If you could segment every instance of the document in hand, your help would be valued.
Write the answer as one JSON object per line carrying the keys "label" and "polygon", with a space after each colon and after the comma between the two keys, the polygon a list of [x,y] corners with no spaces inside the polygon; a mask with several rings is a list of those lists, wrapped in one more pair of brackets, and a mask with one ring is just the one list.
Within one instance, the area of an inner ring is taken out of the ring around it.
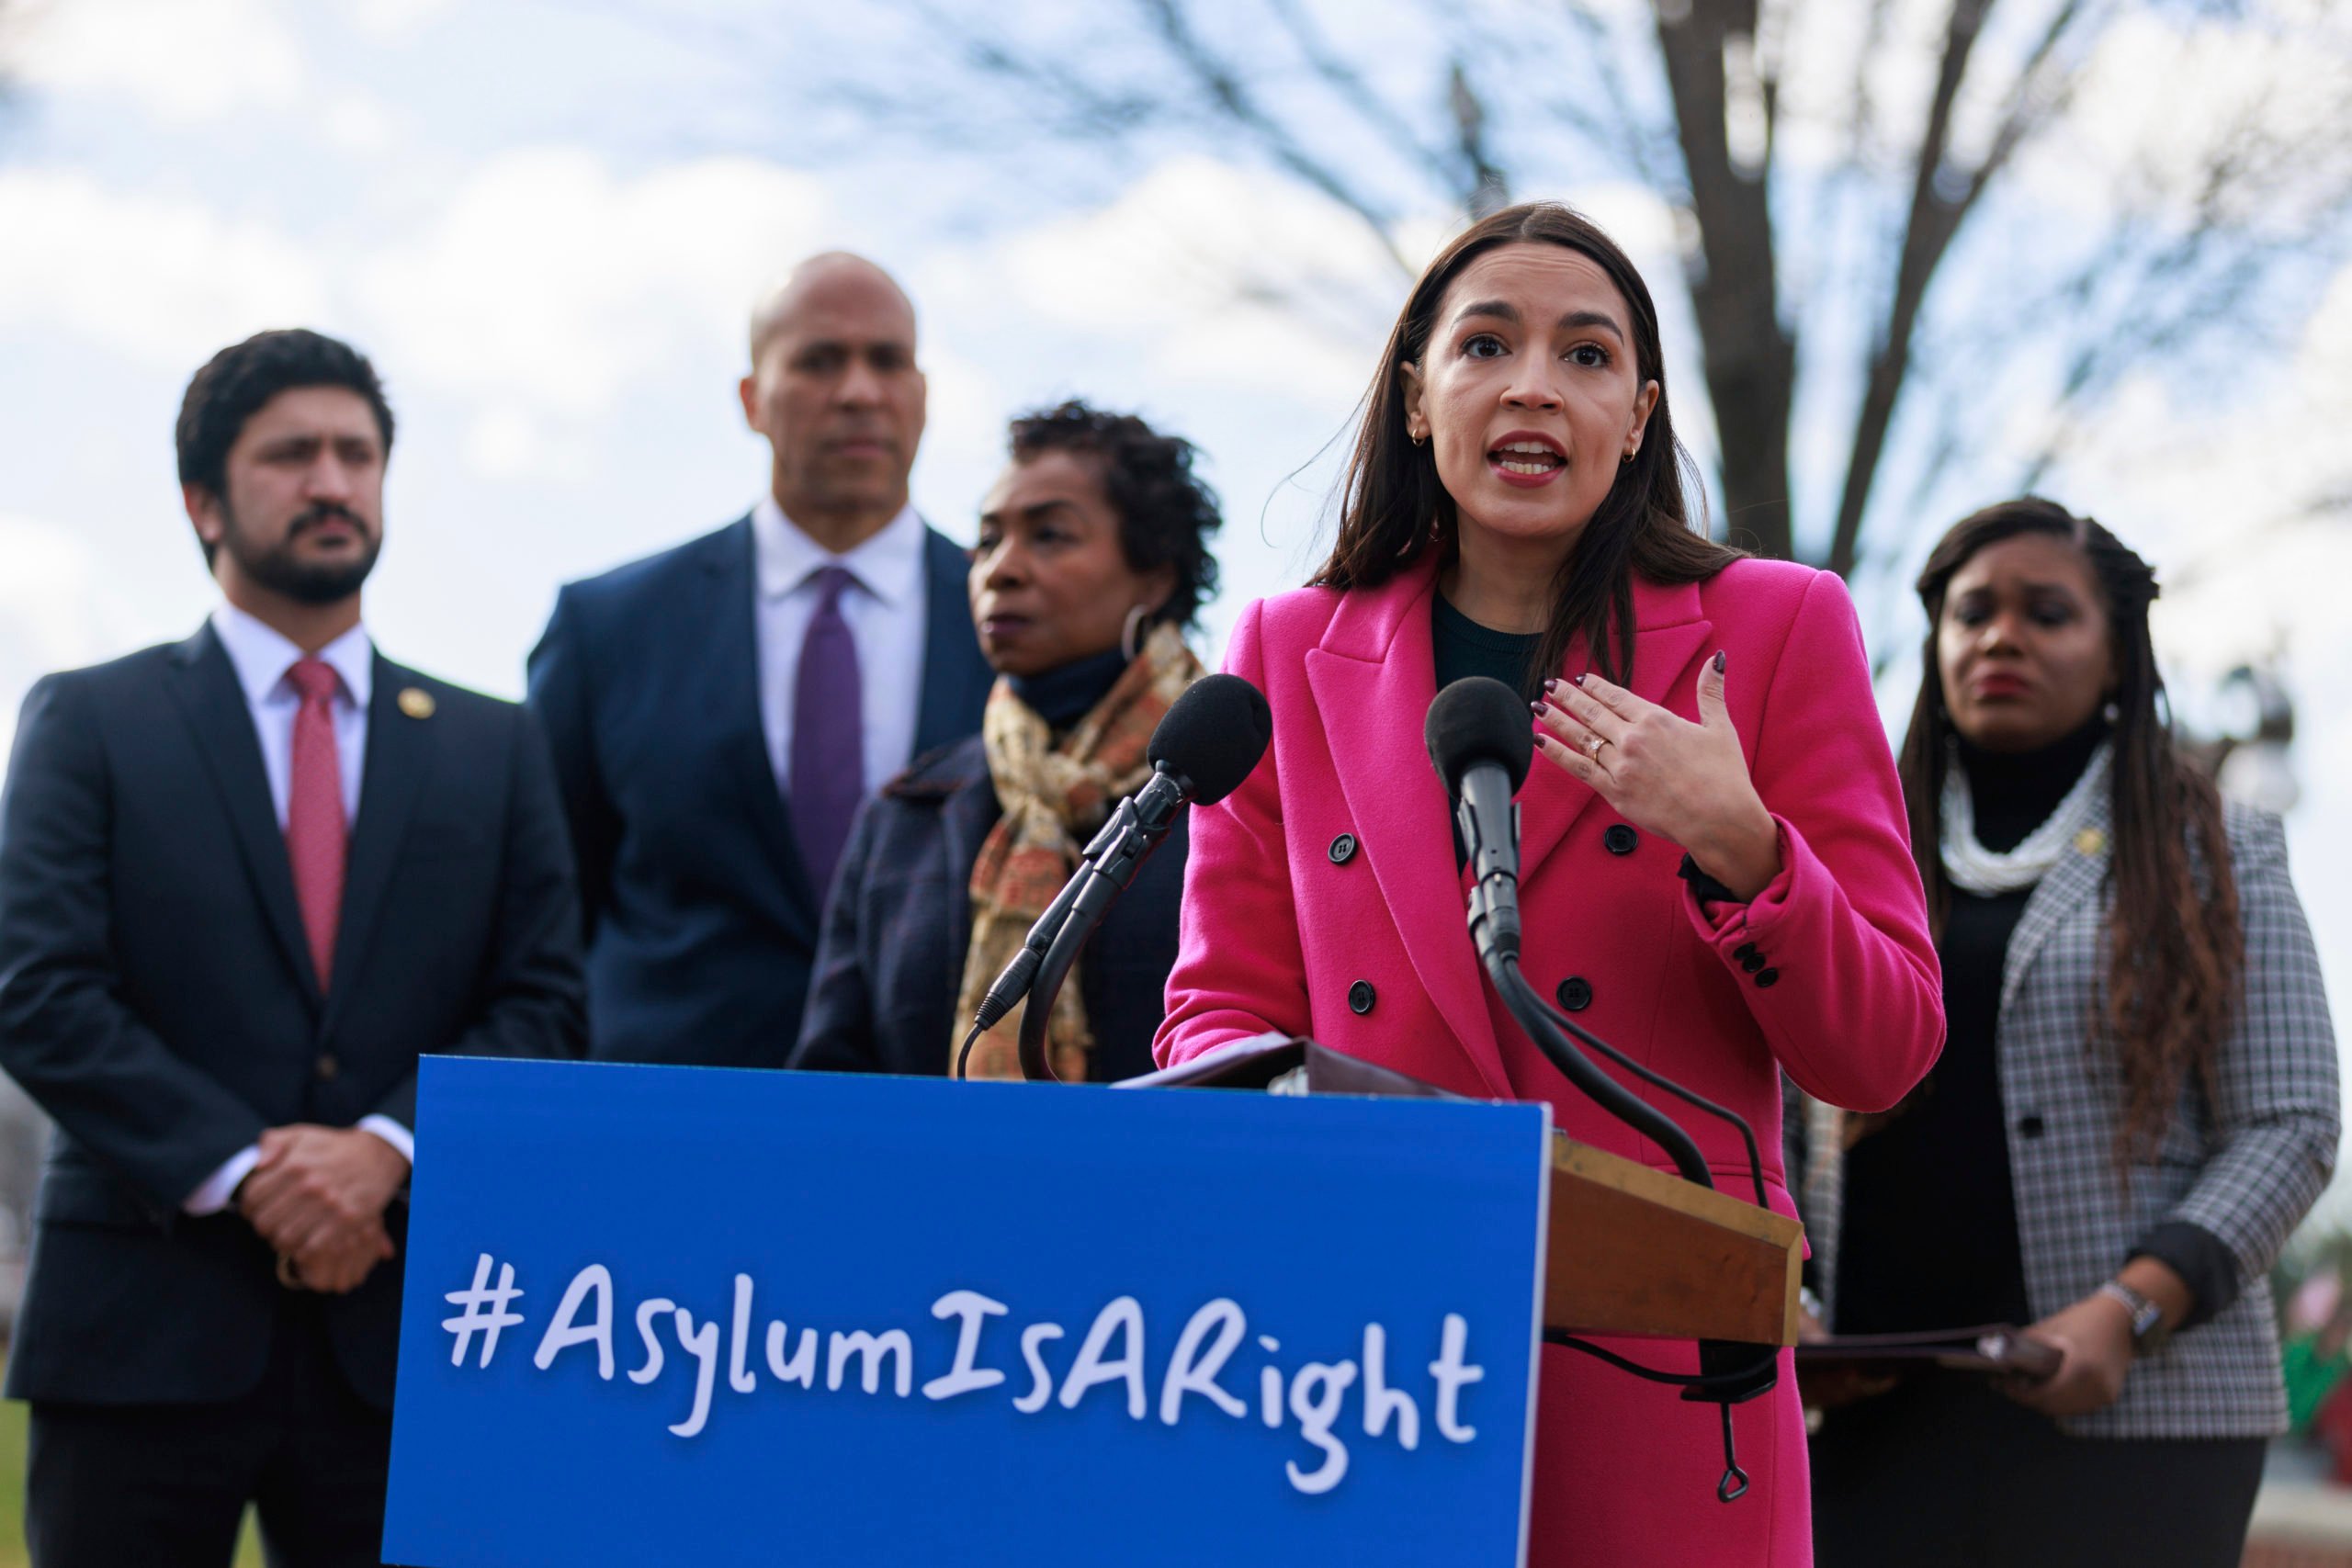
{"label": "document in hand", "polygon": [[1882,1377],[1930,1365],[1950,1370],[2041,1380],[2054,1373],[2062,1359],[2059,1350],[2007,1324],[1908,1333],[1837,1336],[1794,1348],[1800,1378],[1806,1381],[1837,1369]]}

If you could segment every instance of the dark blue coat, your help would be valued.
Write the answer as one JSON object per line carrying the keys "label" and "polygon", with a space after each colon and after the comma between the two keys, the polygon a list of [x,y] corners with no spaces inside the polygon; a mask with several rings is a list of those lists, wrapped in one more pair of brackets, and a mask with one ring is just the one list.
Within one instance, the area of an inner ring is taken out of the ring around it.
{"label": "dark blue coat", "polygon": [[[831,1070],[943,1076],[968,1020],[955,1016],[970,931],[969,878],[984,840],[1002,815],[978,736],[917,761],[865,807],[852,835],[831,901],[802,1036],[789,1066]],[[1152,1070],[1150,1043],[1163,1012],[1164,984],[1175,959],[1188,828],[1182,818],[1112,909],[1079,961],[1078,979],[1096,1041],[1089,1077],[1108,1081]]]}
{"label": "dark blue coat", "polygon": [[[748,517],[676,548],[563,589],[530,665],[528,702],[548,733],[580,869],[586,921],[591,1055],[602,1059],[727,1066],[779,1066],[797,1037],[817,942],[823,890],[810,886],[766,748],[759,713],[752,536]],[[917,755],[977,731],[993,675],[979,653],[966,596],[967,554],[938,533],[925,531],[928,623],[915,741]]]}

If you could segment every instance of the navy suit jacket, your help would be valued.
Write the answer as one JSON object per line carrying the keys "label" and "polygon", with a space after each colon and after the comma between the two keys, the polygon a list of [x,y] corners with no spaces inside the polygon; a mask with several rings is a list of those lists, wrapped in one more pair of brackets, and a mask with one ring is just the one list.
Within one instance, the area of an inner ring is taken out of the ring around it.
{"label": "navy suit jacket", "polygon": [[[529,665],[529,705],[547,728],[581,872],[587,939],[591,1055],[600,1059],[723,1066],[782,1066],[798,1033],[825,890],[811,886],[767,752],[759,710],[752,533],[748,516],[682,547],[564,588]],[[980,655],[967,606],[966,551],[928,528],[925,535],[926,636],[914,749],[918,755],[978,730],[993,674]]]}
{"label": "navy suit jacket", "polygon": [[[955,1017],[970,934],[969,880],[983,842],[1002,814],[977,735],[920,761],[864,809],[846,850],[831,902],[801,1040],[789,1066],[812,1069],[943,1076],[968,1020]],[[1105,1082],[1152,1071],[1151,1042],[1164,1013],[1163,990],[1176,957],[1189,823],[1181,814],[1171,833],[1122,896],[1081,953],[1077,977],[1097,1043],[1089,1059],[1089,1077]]]}
{"label": "navy suit jacket", "polygon": [[[269,1126],[303,1122],[346,1126],[378,1111],[413,1126],[419,1052],[519,1056],[578,1055],[584,1033],[574,884],[545,745],[522,710],[376,659],[361,800],[352,829],[331,989],[321,998],[252,716],[230,660],[209,626],[187,641],[42,680],[27,698],[0,807],[0,1063],[58,1123],[37,1197],[31,1266],[6,1371],[9,1397],[105,1404],[223,1402],[250,1393],[262,1379],[284,1292],[269,1248],[240,1216],[188,1217],[179,1207],[207,1177]],[[380,1264],[354,1293],[322,1299],[339,1366],[364,1399],[390,1407],[402,1267]],[[404,1205],[384,1216],[397,1247],[404,1238]]]}

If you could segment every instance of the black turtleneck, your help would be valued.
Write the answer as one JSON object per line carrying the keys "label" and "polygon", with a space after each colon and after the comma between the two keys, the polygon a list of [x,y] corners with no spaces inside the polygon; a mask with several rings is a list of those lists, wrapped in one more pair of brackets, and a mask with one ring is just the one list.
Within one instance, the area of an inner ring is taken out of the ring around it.
{"label": "black turtleneck", "polygon": [[[2008,945],[2032,887],[1983,898],[1953,888],[1939,951],[1948,1038],[1935,1069],[1897,1114],[1854,1146],[1846,1158],[1846,1205],[1838,1246],[1836,1325],[1840,1333],[1901,1332],[2032,1321],[2023,1280],[1996,1041],[2003,973]],[[1970,790],[1979,843],[1995,852],[2011,850],[2054,812],[2108,732],[2097,716],[2085,727],[2048,747],[2024,753],[1993,754],[1962,743],[1959,758]]]}
{"label": "black turtleneck", "polygon": [[1084,657],[1033,676],[1007,677],[1014,695],[1041,717],[1057,735],[1077,725],[1108,693],[1130,662],[1121,649],[1114,649],[1097,655]]}

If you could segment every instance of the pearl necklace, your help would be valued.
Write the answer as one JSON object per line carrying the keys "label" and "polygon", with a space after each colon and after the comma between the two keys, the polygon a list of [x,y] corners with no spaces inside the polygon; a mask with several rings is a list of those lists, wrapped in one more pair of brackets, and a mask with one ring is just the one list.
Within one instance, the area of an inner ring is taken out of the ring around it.
{"label": "pearl necklace", "polygon": [[1983,897],[2012,892],[2035,885],[2057,863],[2093,809],[2108,774],[2111,758],[2111,743],[2103,741],[2051,817],[2010,851],[1998,852],[1986,850],[1976,838],[1972,797],[1962,768],[1956,756],[1948,758],[1940,801],[1940,857],[1946,874],[1956,887]]}

